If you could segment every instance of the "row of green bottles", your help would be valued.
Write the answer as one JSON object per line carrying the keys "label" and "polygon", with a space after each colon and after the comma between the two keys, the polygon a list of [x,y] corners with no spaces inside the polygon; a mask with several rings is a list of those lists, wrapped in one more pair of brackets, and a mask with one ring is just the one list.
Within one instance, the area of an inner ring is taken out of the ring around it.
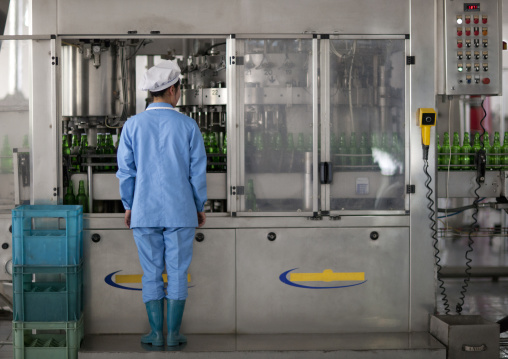
{"label": "row of green bottles", "polygon": [[[78,159],[77,155],[84,156],[82,155],[101,154],[115,154],[116,150],[114,144],[112,135],[108,133],[106,134],[97,134],[97,145],[95,148],[88,145],[88,138],[86,134],[81,134],[81,142],[78,141],[77,135],[72,135],[72,147],[68,143],[67,135],[63,135],[62,146],[62,153],[65,155],[74,155],[71,159],[71,170],[75,172],[87,172],[87,166],[82,165],[89,160],[85,158]],[[99,166],[94,168],[94,172],[116,170],[116,166],[111,166]],[[97,158],[94,162],[98,163],[105,162],[109,163],[116,162],[115,158]]]}
{"label": "row of green bottles", "polygon": [[461,146],[460,140],[458,132],[454,132],[452,145],[450,147],[450,141],[449,134],[445,131],[443,141],[442,147],[439,140],[439,135],[437,135],[438,170],[447,170],[449,165],[451,170],[470,170],[474,169],[475,155],[480,149],[484,149],[487,157],[487,169],[494,170],[499,170],[501,169],[508,170],[508,132],[505,133],[503,145],[501,145],[499,132],[494,132],[494,140],[492,146],[490,142],[489,134],[485,133],[483,137],[483,148],[480,139],[480,133],[475,133],[472,145],[471,143],[469,133],[465,132],[463,139],[463,145]]}
{"label": "row of green bottles", "polygon": [[265,150],[278,152],[285,151],[291,152],[292,151],[296,151],[300,153],[307,152],[312,152],[313,142],[312,134],[307,134],[307,140],[302,132],[298,134],[296,147],[295,148],[293,133],[287,133],[286,137],[284,142],[281,133],[276,133],[272,134],[256,133],[251,143],[247,143],[247,147],[250,147],[258,152],[264,152]]}
{"label": "row of green bottles", "polygon": [[[390,142],[386,133],[381,134],[381,140],[378,133],[371,133],[370,137],[364,132],[361,136],[358,144],[356,133],[352,132],[349,137],[349,142],[348,144],[346,133],[341,133],[338,142],[334,133],[332,131],[331,136],[331,149],[332,153],[338,155],[336,161],[339,166],[371,166],[376,162],[375,157],[377,151],[389,153],[392,157],[401,162],[403,161],[403,145],[399,138],[398,133],[393,134]],[[346,156],[348,155],[356,155],[354,156]]]}
{"label": "row of green bottles", "polygon": [[73,192],[73,186],[71,182],[67,188],[67,192],[64,198],[64,205],[79,205],[83,206],[83,213],[89,213],[88,204],[88,197],[85,192],[84,180],[80,180],[79,185],[78,194],[75,196]]}
{"label": "row of green bottles", "polygon": [[[226,171],[227,164],[227,135],[225,134],[223,135],[223,139],[221,142],[219,139],[218,133],[212,132],[202,132],[203,139],[208,159],[207,171]],[[226,156],[211,156],[214,154],[222,154]],[[221,146],[218,146],[220,142]]]}

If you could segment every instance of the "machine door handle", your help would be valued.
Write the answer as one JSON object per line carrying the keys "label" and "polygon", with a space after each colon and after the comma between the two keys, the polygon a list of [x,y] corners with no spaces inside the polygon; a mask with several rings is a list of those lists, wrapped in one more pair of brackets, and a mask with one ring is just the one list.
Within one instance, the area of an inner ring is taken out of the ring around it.
{"label": "machine door handle", "polygon": [[319,164],[320,172],[320,183],[323,184],[331,184],[333,181],[333,164],[330,162],[322,162]]}

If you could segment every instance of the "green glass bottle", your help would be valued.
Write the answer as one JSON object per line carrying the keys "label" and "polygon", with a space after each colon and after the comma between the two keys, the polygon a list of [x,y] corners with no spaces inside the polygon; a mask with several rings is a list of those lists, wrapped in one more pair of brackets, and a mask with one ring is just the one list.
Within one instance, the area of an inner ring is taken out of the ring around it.
{"label": "green glass bottle", "polygon": [[[97,144],[95,150],[95,154],[100,155],[104,154],[105,145],[104,142],[104,135],[102,134],[97,134]],[[104,171],[104,166],[98,166],[93,168],[95,169],[94,170],[98,172],[100,171]],[[103,158],[96,158],[95,161],[97,163],[105,162]]]}
{"label": "green glass bottle", "polygon": [[[481,148],[480,135],[479,133],[475,133],[473,142],[472,151],[475,155],[476,158],[476,154]],[[475,164],[475,160],[473,158],[473,164]]]}
{"label": "green glass bottle", "polygon": [[[352,131],[350,138],[350,143],[348,153],[354,155],[358,154],[359,151],[357,146],[356,137],[356,133]],[[353,166],[355,166],[359,164],[358,157],[354,156],[349,156],[349,164]]]}
{"label": "green glass bottle", "polygon": [[256,196],[254,191],[254,187],[253,180],[249,178],[247,186],[246,193],[245,205],[246,211],[253,212],[257,211],[257,203]]}
{"label": "green glass bottle", "polygon": [[[209,139],[209,145],[207,151],[208,157],[207,155],[209,163],[210,162],[216,162],[216,158],[209,155],[213,155],[217,146],[217,141],[215,135],[215,133],[210,133],[208,137]],[[211,164],[208,169],[212,171],[216,170],[216,168],[215,164]]]}
{"label": "green glass bottle", "polygon": [[370,156],[368,156],[369,151],[368,150],[366,135],[366,133],[363,133],[360,140],[359,153],[359,154],[363,156],[360,158],[360,165],[365,166],[369,165]]}
{"label": "green glass bottle", "polygon": [[65,155],[70,155],[71,151],[68,142],[67,135],[63,135],[62,140],[62,154]]}
{"label": "green glass bottle", "polygon": [[305,148],[304,135],[303,133],[299,133],[298,136],[297,140],[297,144],[296,151],[301,153],[305,152]]}
{"label": "green glass bottle", "polygon": [[461,165],[460,169],[463,170],[469,170],[471,169],[471,165],[474,161],[474,155],[470,154],[472,153],[472,147],[470,144],[470,140],[469,133],[465,131],[463,139],[463,144],[460,151],[461,152],[461,156],[459,158],[459,164]]}
{"label": "green glass bottle", "polygon": [[380,147],[381,151],[390,153],[390,149],[388,145],[387,137],[386,133],[383,133],[381,137],[381,143]]}
{"label": "green glass bottle", "polygon": [[440,166],[443,164],[442,147],[440,143],[440,139],[439,134],[436,133],[436,152],[437,160],[438,170],[441,170]]}
{"label": "green glass bottle", "polygon": [[224,134],[224,137],[222,149],[222,154],[225,155],[222,159],[224,164],[223,166],[223,170],[226,171],[227,171],[227,134]]}
{"label": "green glass bottle", "polygon": [[337,152],[339,156],[338,159],[339,165],[342,166],[342,170],[346,169],[344,167],[347,163],[347,159],[346,155],[348,154],[348,151],[346,143],[346,135],[343,131],[339,139],[339,143],[338,150]]}
{"label": "green glass bottle", "polygon": [[491,148],[491,162],[492,168],[493,170],[497,170],[501,169],[501,151],[500,136],[499,132],[496,131],[494,135],[494,140],[493,144]]}
{"label": "green glass bottle", "polygon": [[442,150],[443,155],[442,156],[442,164],[444,165],[443,170],[447,170],[450,163],[451,157],[450,155],[451,151],[450,141],[448,132],[445,132],[443,141]]}
{"label": "green glass bottle", "polygon": [[[89,150],[87,136],[86,134],[82,134],[81,137],[80,152],[78,153],[82,156],[87,155],[89,154]],[[87,162],[89,160],[86,158],[82,157],[81,159],[81,170],[82,172],[86,172],[87,171],[87,167],[82,165],[82,164]]]}
{"label": "green glass bottle", "polygon": [[494,156],[491,156],[492,147],[490,143],[490,141],[489,134],[486,132],[483,137],[483,150],[484,148],[486,154],[487,160],[486,168],[489,170],[493,169],[492,168],[492,157]]}
{"label": "green glass bottle", "polygon": [[378,152],[380,148],[379,147],[378,134],[376,133],[372,133],[371,136],[371,143],[370,150],[372,155],[371,158],[371,162],[373,165],[376,164],[375,156],[377,156],[377,152]]}
{"label": "green glass bottle", "polygon": [[72,182],[69,182],[69,186],[67,187],[67,191],[65,196],[64,197],[63,201],[64,205],[75,205],[76,203],[76,199],[73,192],[73,186]]}
{"label": "green glass bottle", "polygon": [[508,170],[508,132],[505,132],[504,136],[503,145],[501,150],[503,154],[502,159],[502,169],[504,170]]}
{"label": "green glass bottle", "polygon": [[13,154],[12,149],[9,143],[9,140],[8,135],[5,135],[4,138],[2,149],[0,156],[1,156],[0,168],[2,173],[13,173],[13,161],[12,156]]}
{"label": "green glass bottle", "polygon": [[88,213],[88,198],[85,192],[84,182],[85,181],[81,180],[79,182],[79,186],[78,193],[76,197],[76,203],[77,205],[81,205],[83,208],[83,213]]}
{"label": "green glass bottle", "polygon": [[311,133],[307,135],[307,139],[305,149],[306,147],[306,152],[312,152],[313,150],[313,134]]}
{"label": "green glass bottle", "polygon": [[202,133],[203,143],[204,141],[205,150],[209,145],[209,137],[207,132],[205,131],[203,131]]}
{"label": "green glass bottle", "polygon": [[394,132],[392,136],[392,145],[391,152],[393,156],[394,156],[396,160],[402,162],[403,158],[402,159],[403,152],[401,144],[397,132]]}
{"label": "green glass bottle", "polygon": [[287,134],[286,145],[286,151],[290,153],[294,151],[294,141],[292,132]]}
{"label": "green glass bottle", "polygon": [[[103,152],[104,154],[113,155],[115,152],[112,135],[109,133],[107,133],[105,138],[105,142]],[[116,170],[116,166],[105,166],[104,169],[105,171]],[[112,157],[110,158],[104,158],[103,161],[106,162],[113,162],[116,160]]]}
{"label": "green glass bottle", "polygon": [[460,169],[459,165],[460,149],[461,148],[460,143],[460,138],[458,132],[454,132],[453,139],[453,141],[451,149],[451,169],[454,170],[458,170]]}

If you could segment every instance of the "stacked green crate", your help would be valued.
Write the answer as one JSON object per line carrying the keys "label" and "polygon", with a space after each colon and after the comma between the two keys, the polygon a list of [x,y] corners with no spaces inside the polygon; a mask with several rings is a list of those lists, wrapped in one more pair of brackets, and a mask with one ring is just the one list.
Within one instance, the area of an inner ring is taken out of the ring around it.
{"label": "stacked green crate", "polygon": [[14,311],[13,315],[14,351],[15,359],[48,358],[77,358],[77,354],[83,334],[83,260],[82,215],[83,211],[81,206],[20,206],[12,211]]}

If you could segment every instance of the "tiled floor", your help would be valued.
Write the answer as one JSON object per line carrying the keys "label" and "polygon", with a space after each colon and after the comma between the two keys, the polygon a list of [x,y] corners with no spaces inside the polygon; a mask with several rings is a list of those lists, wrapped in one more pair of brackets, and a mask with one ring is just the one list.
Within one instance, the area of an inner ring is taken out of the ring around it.
{"label": "tiled floor", "polygon": [[[469,284],[463,308],[463,314],[478,314],[488,320],[495,322],[508,315],[508,278],[501,278],[497,280],[490,278],[473,278]],[[471,256],[473,260],[472,266],[505,266],[508,261],[508,256],[503,243],[507,239],[502,237],[476,239],[475,250]],[[464,255],[467,245],[467,238],[449,239],[444,240],[445,245],[441,246],[443,262],[451,266],[462,266],[465,261]],[[1,343],[12,341],[10,317],[0,315],[0,359],[13,359],[12,345],[6,345]],[[455,314],[455,307],[460,295],[463,279],[445,279],[445,285],[450,307],[450,314]],[[501,343],[500,358],[508,358],[508,333],[501,334]],[[438,311],[444,315],[442,299],[438,295]]]}

